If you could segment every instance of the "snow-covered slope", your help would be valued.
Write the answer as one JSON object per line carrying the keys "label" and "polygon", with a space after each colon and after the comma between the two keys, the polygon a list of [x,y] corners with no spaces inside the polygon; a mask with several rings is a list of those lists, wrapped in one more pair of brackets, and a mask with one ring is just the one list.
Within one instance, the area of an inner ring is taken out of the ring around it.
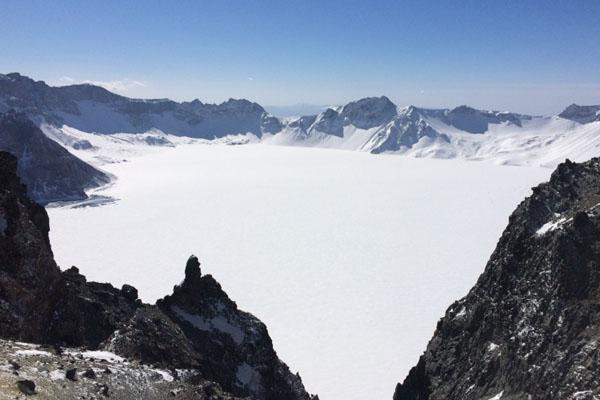
{"label": "snow-covered slope", "polygon": [[487,162],[471,162],[392,156],[376,156],[361,152],[263,145],[232,146],[195,144],[178,146],[123,162],[103,166],[119,180],[98,194],[120,200],[107,207],[50,208],[51,240],[56,258],[61,266],[77,265],[89,279],[134,284],[148,302],[160,297],[182,278],[180,269],[173,267],[173,259],[185,260],[192,248],[204,260],[203,271],[218,276],[223,288],[237,301],[240,308],[253,310],[267,325],[279,356],[288,362],[293,371],[299,370],[306,386],[326,400],[389,399],[398,379],[405,375],[418,358],[448,304],[472,287],[506,222],[506,216],[529,191],[530,187],[547,178],[551,171],[545,168],[500,166]]}
{"label": "snow-covered slope", "polygon": [[[425,109],[412,106],[400,109],[395,113],[387,112],[379,105],[390,101],[384,97],[364,99],[337,110],[330,109],[314,117],[304,117],[288,122],[278,134],[265,136],[262,141],[272,144],[335,148],[366,151],[373,153],[398,153],[420,157],[443,158],[458,158],[470,160],[493,160],[500,164],[553,166],[566,158],[581,161],[600,155],[600,121],[596,113],[600,106],[570,106],[559,116],[532,116],[506,112],[483,111],[464,106],[451,109]],[[362,104],[361,110],[380,110],[377,117],[367,111],[363,111],[362,119],[354,114],[351,119],[345,112],[348,106]],[[363,121],[375,121],[370,124]]]}
{"label": "snow-covered slope", "polygon": [[458,158],[470,160],[492,160],[500,164],[553,166],[566,158],[581,161],[600,155],[600,106],[571,105],[557,116],[531,116],[516,113],[478,110],[467,106],[460,106],[453,109],[428,109],[411,106],[399,108],[385,96],[364,98],[339,107],[329,108],[317,115],[281,120],[268,114],[260,105],[244,100],[230,100],[218,105],[202,103],[198,100],[180,103],[169,100],[140,100],[123,97],[93,85],[79,85],[52,87],[15,73],[0,76],[0,110],[12,108],[25,112],[39,124],[47,134],[84,159],[101,163],[120,158],[121,153],[144,153],[154,145],[168,146],[182,142],[177,137],[198,138],[240,144],[259,140],[265,144],[343,149],[376,153],[394,153],[433,158]]}
{"label": "snow-covered slope", "polygon": [[129,98],[112,93],[102,87],[86,84],[57,87],[52,87],[41,81],[36,81],[16,73],[0,75],[0,112],[10,109],[22,111],[40,124],[47,123],[58,127],[66,125],[82,131],[107,134],[118,133],[142,133],[156,128],[174,135],[211,139],[233,134],[251,133],[260,137],[262,133],[277,132],[280,128],[279,120],[271,116],[259,105],[246,100],[231,99],[221,104],[205,104],[197,100],[179,103],[166,99],[139,100]]}

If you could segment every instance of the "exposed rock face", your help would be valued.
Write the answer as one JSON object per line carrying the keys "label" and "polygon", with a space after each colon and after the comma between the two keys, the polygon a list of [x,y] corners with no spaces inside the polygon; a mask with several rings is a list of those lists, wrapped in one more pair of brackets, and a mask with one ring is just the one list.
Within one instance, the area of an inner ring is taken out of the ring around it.
{"label": "exposed rock face", "polygon": [[449,138],[444,134],[437,131],[430,126],[415,107],[409,107],[398,115],[395,119],[382,130],[372,137],[367,146],[372,149],[371,152],[375,154],[391,151],[395,151],[410,148],[424,138],[426,138],[432,141],[439,140],[449,142]]}
{"label": "exposed rock face", "polygon": [[64,124],[87,132],[108,133],[142,133],[153,129],[157,129],[173,134],[199,138],[212,139],[228,135],[252,133],[260,137],[264,133],[273,133],[281,129],[279,120],[271,116],[258,104],[245,100],[231,99],[221,104],[204,104],[198,100],[180,103],[166,99],[139,100],[129,98],[112,93],[102,87],[86,84],[52,87],[41,81],[36,81],[16,73],[0,75],[0,112],[12,109],[24,112],[38,123],[45,122],[59,127]]}
{"label": "exposed rock face", "polygon": [[164,368],[196,368],[202,363],[202,356],[192,348],[191,344],[179,326],[169,318],[155,306],[143,306],[138,308],[132,318],[111,335],[103,347],[125,357],[139,360],[144,363],[159,365]]}
{"label": "exposed rock face", "polygon": [[225,390],[238,395],[252,395],[262,399],[278,400],[309,399],[299,377],[291,373],[286,365],[277,358],[265,325],[253,315],[239,310],[236,304],[228,297],[219,284],[211,275],[201,276],[199,261],[193,256],[187,262],[185,279],[181,285],[175,287],[173,294],[158,301],[159,308],[179,325],[194,349],[203,356],[200,366],[203,376],[221,383]]}
{"label": "exposed rock face", "polygon": [[25,189],[16,174],[17,166],[17,159],[8,153],[0,152],[0,319],[0,332],[5,336],[27,339],[30,333],[39,337],[45,324],[35,315],[38,300],[60,280],[60,272],[54,262],[48,239],[49,221],[44,208],[26,198]]}
{"label": "exposed rock face", "polygon": [[[239,310],[211,275],[202,276],[197,258],[191,257],[186,265],[184,282],[174,288],[174,292],[154,305],[141,304],[134,287],[125,284],[120,290],[108,284],[87,281],[74,266],[62,273],[54,262],[48,238],[49,225],[46,211],[27,197],[26,191],[16,174],[17,159],[8,153],[0,151],[0,338],[63,346],[83,346],[89,349],[105,349],[134,360],[168,369],[187,369],[189,374],[202,376],[201,382],[216,382],[217,394],[223,389],[238,396],[248,396],[260,400],[311,400],[298,376],[291,373],[286,365],[277,357],[265,325],[252,315]],[[189,398],[211,398],[209,388],[206,396]],[[215,398],[229,398],[228,394]]]}
{"label": "exposed rock face", "polygon": [[576,164],[568,161],[560,165],[547,183],[534,188],[532,195],[521,203],[509,219],[509,223],[477,284],[466,297],[452,304],[440,321],[425,353],[402,384],[397,385],[394,400],[475,399],[580,399],[593,399],[600,395],[600,382],[597,375],[600,363],[600,157],[584,163]]}
{"label": "exposed rock face", "polygon": [[45,136],[38,127],[23,114],[14,112],[8,112],[0,115],[0,150],[8,151],[18,157],[18,172],[26,185],[30,196],[35,200],[42,203],[61,200],[78,200],[87,198],[84,190],[104,185],[110,181],[109,176],[77,158],[57,143]]}
{"label": "exposed rock face", "polygon": [[4,337],[41,343],[52,343],[95,346],[115,329],[117,325],[130,317],[137,303],[118,290],[107,284],[87,283],[82,275],[74,268],[61,273],[54,261],[48,237],[49,227],[48,217],[44,208],[30,200],[16,173],[17,159],[7,152],[0,152],[0,221],[3,228],[0,234],[0,334]]}
{"label": "exposed rock face", "polygon": [[600,121],[600,105],[583,106],[575,104],[570,104],[563,112],[559,114],[559,118],[560,117],[578,122],[583,124],[596,121]]}
{"label": "exposed rock face", "polygon": [[360,129],[368,129],[386,124],[397,115],[397,108],[395,104],[390,101],[386,96],[372,97],[365,98],[346,104],[342,109],[340,114],[344,120],[345,124],[351,124]]}
{"label": "exposed rock face", "polygon": [[309,135],[314,132],[318,132],[338,136],[343,136],[343,130],[344,126],[351,125],[360,129],[368,129],[387,124],[390,121],[396,116],[397,112],[396,106],[386,96],[374,97],[364,98],[357,101],[348,103],[344,107],[336,109],[329,108],[317,116],[315,121],[307,130]]}
{"label": "exposed rock face", "polygon": [[[387,152],[403,152],[413,148],[431,147],[429,154],[436,154],[440,157],[447,157],[451,152],[451,138],[448,131],[461,131],[466,133],[481,134],[486,133],[493,124],[513,125],[521,128],[524,121],[531,120],[531,116],[505,112],[477,110],[466,106],[461,106],[454,109],[427,109],[410,106],[400,110],[386,97],[373,97],[362,99],[334,109],[330,108],[316,116],[299,118],[288,122],[283,128],[283,135],[288,135],[294,139],[292,143],[302,142],[308,145],[318,145],[322,143],[327,146],[358,149],[376,154]],[[372,131],[360,133],[356,139],[352,138],[357,129]],[[331,141],[331,135],[341,139]],[[437,153],[436,148],[442,149]]]}
{"label": "exposed rock face", "polygon": [[485,133],[488,129],[489,124],[511,123],[512,124],[520,127],[522,123],[521,120],[529,117],[512,113],[492,111],[482,111],[464,105],[455,108],[445,113],[445,119],[449,125],[451,125],[461,130],[472,133]]}

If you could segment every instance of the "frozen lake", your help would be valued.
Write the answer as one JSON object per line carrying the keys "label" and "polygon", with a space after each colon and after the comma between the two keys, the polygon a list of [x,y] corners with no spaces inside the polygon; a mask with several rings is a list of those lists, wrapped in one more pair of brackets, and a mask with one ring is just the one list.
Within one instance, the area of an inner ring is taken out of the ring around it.
{"label": "frozen lake", "polygon": [[203,273],[212,273],[239,307],[256,315],[267,324],[278,354],[293,371],[299,371],[309,392],[319,394],[322,400],[391,399],[395,385],[418,360],[434,330],[436,323],[453,300],[463,296],[481,273],[512,210],[530,191],[530,187],[550,177],[550,168],[498,166],[490,163],[372,155],[358,152],[259,145],[233,146],[182,145],[104,167],[119,178],[116,184],[101,193],[120,199],[117,203],[100,207],[49,209],[53,250],[62,269],[76,264],[89,279],[137,286],[144,301],[153,301],[171,292],[172,286],[182,280],[186,258],[192,253],[201,258]]}

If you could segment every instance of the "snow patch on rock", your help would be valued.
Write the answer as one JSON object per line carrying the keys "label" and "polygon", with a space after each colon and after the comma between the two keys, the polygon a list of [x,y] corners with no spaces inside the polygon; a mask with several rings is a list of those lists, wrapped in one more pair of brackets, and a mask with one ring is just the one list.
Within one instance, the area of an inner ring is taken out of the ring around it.
{"label": "snow patch on rock", "polygon": [[205,331],[212,331],[217,330],[231,336],[234,341],[238,344],[242,343],[245,336],[243,330],[238,326],[233,324],[222,316],[217,316],[210,319],[206,319],[197,315],[191,314],[176,306],[172,306],[171,309],[175,312],[177,316],[186,321],[196,328]]}

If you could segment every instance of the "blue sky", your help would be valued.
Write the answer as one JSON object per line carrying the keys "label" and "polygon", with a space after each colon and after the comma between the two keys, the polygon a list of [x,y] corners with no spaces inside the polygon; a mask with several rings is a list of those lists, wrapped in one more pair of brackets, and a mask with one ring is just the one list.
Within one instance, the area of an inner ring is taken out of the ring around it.
{"label": "blue sky", "polygon": [[231,97],[251,99],[265,105],[286,105],[298,103],[339,104],[365,96],[386,95],[400,105],[412,104],[434,107],[449,107],[464,104],[487,108],[540,113],[556,112],[570,103],[600,103],[600,1],[365,1],[249,1],[139,1],[22,1],[2,0],[0,11],[0,35],[2,39],[0,72],[19,72],[55,85],[87,81],[98,82],[122,94],[134,97],[167,97],[179,100],[199,99],[210,102],[219,102]]}

